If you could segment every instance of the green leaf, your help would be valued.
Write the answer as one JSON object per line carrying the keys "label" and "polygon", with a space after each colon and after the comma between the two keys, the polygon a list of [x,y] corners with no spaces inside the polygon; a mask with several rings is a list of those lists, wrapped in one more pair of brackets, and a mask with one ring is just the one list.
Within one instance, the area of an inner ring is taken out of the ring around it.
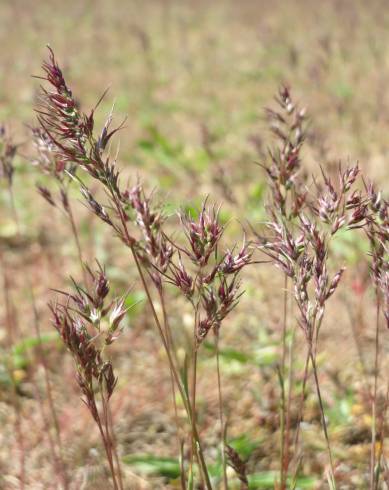
{"label": "green leaf", "polygon": [[42,334],[40,339],[37,337],[28,337],[22,340],[13,346],[11,356],[12,354],[12,365],[14,369],[24,369],[28,366],[29,360],[28,356],[26,355],[28,351],[36,347],[40,344],[42,345],[53,342],[59,342],[59,335],[55,332],[49,332],[51,333]]}
{"label": "green leaf", "polygon": [[328,408],[326,412],[332,426],[339,426],[348,424],[352,422],[352,407],[355,402],[355,398],[352,392],[347,393],[343,393],[341,397],[336,397],[332,406]]}
{"label": "green leaf", "polygon": [[157,474],[172,479],[178,478],[180,475],[180,465],[177,459],[165,457],[157,457],[153,455],[143,454],[136,455],[128,455],[123,457],[123,461],[124,463],[133,467],[141,473],[148,474]]}
{"label": "green leaf", "polygon": [[249,205],[253,207],[257,207],[259,205],[263,203],[264,198],[266,189],[267,189],[266,182],[265,180],[256,183],[250,188],[249,193]]}
{"label": "green leaf", "polygon": [[[244,364],[254,360],[250,355],[234,349],[230,348],[219,349],[219,355],[222,359],[231,360],[237,361]],[[206,341],[202,343],[204,347],[211,352],[214,353],[216,352],[214,344],[210,342]]]}
{"label": "green leaf", "polygon": [[257,440],[250,439],[250,437],[246,434],[244,434],[239,437],[228,441],[229,446],[231,446],[239,455],[242,459],[247,460],[255,449],[261,446],[261,441]]}
{"label": "green leaf", "polygon": [[337,81],[333,86],[333,92],[338,98],[345,100],[351,100],[354,94],[352,86],[343,81]]}
{"label": "green leaf", "polygon": [[[242,364],[246,364],[248,363],[263,366],[268,366],[274,364],[277,360],[278,354],[276,345],[269,345],[260,349],[256,349],[254,353],[245,353],[232,348],[228,348],[220,349],[219,353],[221,360],[230,361],[236,361]],[[207,350],[215,354],[215,347],[213,343],[206,341],[202,344]]]}
{"label": "green leaf", "polygon": [[141,312],[144,307],[146,295],[143,291],[135,291],[129,293],[126,297],[124,303],[124,307],[128,308],[127,315],[129,318],[133,318],[137,316]]}
{"label": "green leaf", "polygon": [[183,208],[184,213],[189,216],[193,219],[197,219],[199,215],[199,207],[193,206],[195,205],[186,204]]}
{"label": "green leaf", "polygon": [[263,347],[255,351],[255,361],[258,365],[263,366],[268,366],[274,364],[277,360],[278,356],[278,352],[277,347],[273,345],[268,345],[270,346]]}
{"label": "green leaf", "polygon": [[[249,481],[249,489],[252,490],[272,490],[274,487],[274,485],[279,477],[279,472],[268,471],[254,474],[248,477]],[[306,477],[297,477],[295,490],[302,490],[314,488],[314,487],[317,482],[317,478],[308,476]]]}
{"label": "green leaf", "polygon": [[332,243],[332,248],[335,254],[339,256],[351,264],[355,264],[362,259],[360,257],[366,255],[369,249],[368,240],[363,236],[361,234],[355,233],[355,230],[342,230],[334,236]]}
{"label": "green leaf", "polygon": [[22,340],[13,346],[13,356],[20,356],[25,353],[29,350],[37,347],[40,343],[43,345],[49,343],[53,341],[58,341],[58,334],[55,332],[49,332],[51,333],[42,334],[40,338],[36,337],[28,337]]}

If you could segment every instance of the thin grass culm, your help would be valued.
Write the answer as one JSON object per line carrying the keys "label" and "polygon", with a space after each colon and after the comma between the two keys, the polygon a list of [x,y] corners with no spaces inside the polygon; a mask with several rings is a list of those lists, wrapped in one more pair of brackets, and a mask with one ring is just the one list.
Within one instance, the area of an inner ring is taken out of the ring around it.
{"label": "thin grass culm", "polygon": [[[322,425],[328,453],[331,485],[335,489],[335,471],[321,390],[318,376],[317,357],[319,335],[324,317],[326,303],[336,290],[344,271],[342,266],[330,279],[328,270],[331,238],[342,229],[352,229],[364,227],[367,211],[367,206],[361,193],[352,188],[360,171],[357,166],[347,168],[343,172],[339,167],[337,187],[322,169],[323,184],[314,182],[313,190],[317,194],[304,192],[298,202],[300,206],[294,220],[287,219],[283,210],[283,199],[282,195],[268,204],[268,221],[266,225],[270,235],[257,235],[257,245],[292,282],[295,300],[299,314],[298,322],[304,334],[307,344],[307,357],[301,399],[303,400],[308,373],[309,363],[311,363],[321,415]],[[295,440],[297,445],[299,429],[298,425]],[[283,386],[282,371],[280,377]],[[299,417],[302,418],[302,406]],[[281,407],[286,407],[284,401]],[[284,423],[280,425],[284,430]],[[281,479],[285,481],[283,474]]]}
{"label": "thin grass culm", "polygon": [[[375,187],[371,184],[365,185],[369,210],[369,214],[365,231],[369,240],[371,263],[370,269],[372,281],[375,290],[376,308],[374,352],[374,378],[371,393],[371,416],[372,420],[370,466],[370,490],[377,490],[379,486],[380,474],[382,470],[382,461],[377,457],[377,453],[382,455],[382,450],[377,451],[378,407],[378,385],[380,373],[380,341],[381,317],[382,313],[387,326],[389,325],[389,285],[388,252],[389,235],[388,231],[389,217],[389,203]],[[384,425],[381,425],[381,440],[380,445],[382,448],[383,442],[383,435]]]}
{"label": "thin grass culm", "polygon": [[[290,90],[287,86],[282,86],[275,100],[277,105],[276,109],[267,108],[266,113],[269,126],[276,141],[275,146],[268,151],[268,162],[260,164],[265,170],[270,190],[270,201],[267,208],[277,209],[283,220],[291,226],[295,223],[304,208],[307,193],[306,188],[305,175],[301,165],[301,155],[306,136],[306,108],[300,108],[293,99]],[[280,490],[285,490],[289,466],[290,454],[290,438],[291,410],[290,401],[292,397],[293,383],[293,376],[292,378],[294,326],[289,331],[288,326],[289,278],[288,274],[284,272],[282,331],[281,337],[282,351],[280,365],[278,373],[281,395],[280,406]],[[289,374],[287,368],[287,357],[289,360]],[[288,347],[288,336],[290,336],[291,341]]]}

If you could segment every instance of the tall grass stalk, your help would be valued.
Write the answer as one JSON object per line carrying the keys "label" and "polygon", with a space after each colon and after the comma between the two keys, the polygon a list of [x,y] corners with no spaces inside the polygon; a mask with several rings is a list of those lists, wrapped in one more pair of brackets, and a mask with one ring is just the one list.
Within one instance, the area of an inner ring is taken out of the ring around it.
{"label": "tall grass stalk", "polygon": [[[241,269],[250,262],[251,254],[245,244],[235,256],[228,248],[220,258],[217,251],[224,229],[219,220],[219,211],[215,206],[207,208],[205,200],[197,221],[192,216],[180,215],[180,224],[189,245],[183,248],[162,231],[164,216],[152,201],[152,196],[146,196],[140,184],[130,188],[121,189],[119,178],[120,172],[115,161],[105,151],[111,138],[122,126],[111,130],[112,114],[108,119],[100,135],[94,133],[94,110],[88,115],[80,111],[51,50],[49,50],[49,59],[43,65],[46,80],[52,91],[41,88],[41,101],[37,111],[41,129],[48,138],[62,169],[68,164],[67,175],[78,183],[89,210],[111,228],[130,252],[148,302],[154,322],[167,357],[170,372],[183,403],[191,430],[192,454],[197,460],[204,486],[209,490],[212,486],[200,439],[196,414],[197,364],[198,349],[210,330],[218,331],[224,319],[237,304],[240,297],[238,275]],[[163,322],[156,311],[151,289],[146,277],[150,278],[152,284],[160,294],[166,282],[174,284],[194,308],[194,326],[192,352],[192,372],[191,389],[188,394],[179,373],[179,367],[170,336],[165,302],[163,308]],[[77,174],[78,168],[100,183],[109,201],[108,205],[99,202]],[[185,268],[181,260],[182,255],[198,271],[194,280]],[[180,258],[177,265],[174,259],[173,254]],[[64,328],[56,322],[59,331]]]}
{"label": "tall grass stalk", "polygon": [[280,378],[281,392],[280,431],[280,466],[281,470],[280,479],[280,484],[281,490],[285,490],[286,486],[287,466],[288,456],[285,455],[290,451],[287,445],[285,427],[286,429],[286,420],[288,418],[288,407],[286,403],[285,385],[286,371],[287,341],[287,313],[288,291],[288,278],[286,274],[284,275],[283,302],[282,333],[282,346],[281,367],[279,377]]}
{"label": "tall grass stalk", "polygon": [[379,347],[380,349],[379,340],[380,314],[380,299],[378,290],[376,290],[376,318],[375,333],[374,352],[375,350],[374,359],[374,378],[372,396],[372,410],[371,414],[372,420],[370,461],[370,486],[371,490],[375,489],[376,460],[376,449],[377,427],[377,394],[378,388],[379,366]]}
{"label": "tall grass stalk", "polygon": [[[293,99],[288,87],[284,86],[279,89],[276,99],[277,109],[266,109],[269,126],[276,140],[275,144],[269,152],[268,163],[261,165],[267,173],[271,196],[268,205],[268,209],[270,213],[277,210],[284,221],[292,227],[305,205],[306,194],[304,179],[300,177],[301,169],[301,153],[306,137],[306,112],[304,108],[300,108]],[[288,333],[288,316],[287,307],[289,292],[288,275],[284,273],[281,344],[282,348],[280,366],[278,373],[281,397],[280,402],[280,489],[285,490],[289,464],[289,436],[290,406],[289,402],[292,396],[292,371],[289,375],[288,389],[286,392],[287,370],[287,357],[290,357],[290,365],[293,365],[293,344],[288,345],[287,341]]]}
{"label": "tall grass stalk", "polygon": [[[181,433],[181,425],[179,421],[176,397],[176,391],[174,377],[172,369],[169,363],[170,381],[173,404],[177,438],[178,450],[180,461],[184,461],[183,445],[183,441]],[[166,307],[165,298],[162,288],[157,288],[160,302],[162,310],[164,327],[164,331],[169,348],[173,354],[174,362],[178,365],[176,354],[176,349],[174,343]],[[186,490],[186,486],[185,475],[183,471],[181,471],[180,481],[182,490]]]}
{"label": "tall grass stalk", "polygon": [[220,360],[219,334],[216,332],[215,339],[216,367],[217,379],[219,412],[220,430],[220,434],[221,442],[220,440],[221,453],[222,471],[222,475],[224,490],[228,490],[227,468],[226,461],[226,445],[225,441],[226,433],[226,425],[224,421],[223,400],[221,379]]}
{"label": "tall grass stalk", "polygon": [[[151,309],[154,320],[164,347],[175,382],[178,389],[192,428],[192,436],[194,443],[195,451],[198,456],[200,468],[205,481],[205,483],[207,490],[212,490],[212,487],[201,444],[196,424],[195,416],[192,411],[192,406],[190,401],[187,396],[176,368],[171,350],[164,335],[163,330],[154,306],[150,291],[148,286],[137,255],[133,246],[129,245],[145,292],[147,297],[148,303]],[[124,226],[126,230],[126,224],[124,223]]]}

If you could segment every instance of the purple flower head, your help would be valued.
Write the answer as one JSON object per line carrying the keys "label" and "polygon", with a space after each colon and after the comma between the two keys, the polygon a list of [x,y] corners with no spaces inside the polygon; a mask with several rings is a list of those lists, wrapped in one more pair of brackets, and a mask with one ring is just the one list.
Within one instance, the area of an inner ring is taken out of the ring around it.
{"label": "purple flower head", "polygon": [[219,220],[219,209],[215,209],[215,206],[206,208],[206,201],[205,201],[198,218],[194,220],[189,214],[180,214],[180,218],[187,240],[189,244],[189,248],[184,251],[191,259],[195,263],[201,266],[206,266],[211,255],[215,250],[220,239],[223,233],[224,229]]}

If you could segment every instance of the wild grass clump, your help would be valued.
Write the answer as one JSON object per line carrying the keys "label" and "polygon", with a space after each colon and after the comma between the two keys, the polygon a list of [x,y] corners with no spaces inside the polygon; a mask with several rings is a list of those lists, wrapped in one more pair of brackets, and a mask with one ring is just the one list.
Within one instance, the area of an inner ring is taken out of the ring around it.
{"label": "wild grass clump", "polygon": [[[335,171],[322,164],[312,176],[304,164],[304,148],[310,136],[307,111],[294,101],[289,87],[281,87],[276,98],[276,106],[265,111],[274,140],[261,165],[268,183],[264,223],[252,223],[234,239],[212,193],[204,199],[198,209],[184,206],[169,215],[157,191],[147,191],[148,185],[137,179],[125,183],[117,155],[112,148],[114,138],[124,125],[115,126],[112,112],[101,129],[96,128],[95,114],[106,93],[91,111],[84,113],[50,47],[47,60],[43,62],[39,99],[36,107],[37,125],[31,128],[31,161],[45,183],[36,184],[38,192],[51,207],[64,215],[77,251],[79,281],[70,277],[71,289],[52,286],[54,297],[50,304],[51,321],[63,344],[72,357],[76,381],[82,398],[97,428],[105,454],[109,482],[115,490],[132,488],[122,462],[119,425],[112,413],[112,401],[118,391],[118,380],[123,387],[134,382],[131,372],[117,374],[117,343],[124,349],[129,313],[132,306],[130,288],[135,282],[140,284],[163,356],[165,375],[170,380],[171,408],[175,423],[175,447],[179,463],[176,485],[185,490],[200,488],[212,489],[257,488],[249,463],[228,438],[229,419],[225,407],[221,339],[248,285],[246,276],[274,265],[281,273],[283,286],[271,293],[280,306],[279,356],[275,368],[278,380],[273,389],[278,399],[279,445],[276,477],[272,474],[272,485],[278,489],[296,488],[303,472],[304,450],[301,432],[311,380],[316,395],[328,463],[324,476],[330,488],[339,488],[339,463],[333,445],[322,378],[325,369],[320,360],[322,333],[328,321],[329,304],[338,293],[348,272],[334,245],[344,232],[366,237],[369,244],[370,275],[375,294],[376,309],[373,374],[368,387],[371,416],[370,462],[361,471],[363,484],[377,490],[385,479],[386,464],[384,446],[388,400],[388,387],[383,408],[379,406],[382,320],[389,326],[389,203],[363,175],[358,165],[338,166]],[[41,320],[36,306],[34,284],[27,280],[38,344],[37,356],[45,374],[45,394],[34,384],[34,396],[42,398],[41,411],[52,454],[52,464],[59,487],[69,489],[77,485],[65,454],[49,368],[41,337]],[[108,269],[86,250],[73,207],[71,188],[78,191],[89,216],[99,222],[107,234],[119,239],[126,279],[117,296],[113,295]],[[28,484],[22,426],[24,418],[12,355],[18,334],[6,262],[0,249],[6,315],[8,368],[11,385],[11,403],[15,413],[15,430],[20,455],[18,481],[22,489]],[[213,375],[217,386],[217,450],[212,453],[206,440],[199,405],[200,360],[207,346],[214,354],[214,362],[207,364],[207,377]],[[18,150],[5,128],[0,126],[0,176],[5,183],[16,228],[20,234],[20,223],[13,191],[14,160]],[[174,324],[185,315],[190,324],[190,332],[184,349]]]}
{"label": "wild grass clump", "polygon": [[[181,213],[179,222],[188,243],[182,246],[162,230],[164,219],[162,211],[152,203],[152,196],[146,197],[141,185],[121,188],[119,167],[106,151],[110,139],[121,127],[110,130],[113,116],[109,117],[100,135],[94,133],[94,110],[88,116],[79,110],[51,50],[48,61],[44,63],[45,79],[51,90],[42,87],[38,118],[42,131],[47,135],[57,162],[61,162],[60,170],[76,181],[90,211],[113,230],[117,236],[129,250],[134,261],[152,313],[156,327],[167,356],[173,388],[173,399],[177,389],[185,408],[190,429],[191,453],[188,477],[191,483],[194,478],[194,460],[198,463],[201,480],[208,489],[212,486],[197,425],[196,402],[197,352],[202,342],[212,329],[217,339],[223,321],[237,304],[240,296],[238,275],[243,267],[250,263],[252,253],[245,244],[235,256],[230,249],[220,249],[224,228],[220,222],[218,210],[213,206],[207,207],[205,202],[197,218]],[[192,349],[189,355],[192,365],[192,379],[188,388],[188,379],[182,378],[169,325],[169,315],[166,302],[165,283],[174,284],[193,307],[194,320]],[[78,340],[78,331],[83,329],[70,314],[68,308],[63,305],[54,309],[55,324],[66,344],[76,358],[78,365],[88,364],[90,354],[92,366],[100,363],[100,353],[93,348],[89,353],[88,346],[91,338],[84,338],[82,345]],[[93,376],[99,378],[101,373],[95,365],[96,372],[88,372],[88,381],[82,378],[82,388],[92,414],[100,427],[91,386]],[[82,171],[98,182],[105,192],[108,202],[103,204],[93,194],[81,175]],[[163,308],[162,318],[157,314],[151,286],[155,289]],[[218,369],[221,426],[221,434],[224,433],[220,379],[220,374]],[[184,263],[184,258],[190,262],[193,270],[189,272]],[[116,478],[111,461],[108,456],[115,486]],[[82,303],[82,298],[73,297],[73,302]],[[182,474],[182,485],[186,487],[186,476]],[[69,340],[69,331],[73,332],[76,338]],[[222,458],[224,462],[224,441],[222,441]],[[65,170],[70,161],[72,167]],[[180,447],[185,447],[182,440]]]}

